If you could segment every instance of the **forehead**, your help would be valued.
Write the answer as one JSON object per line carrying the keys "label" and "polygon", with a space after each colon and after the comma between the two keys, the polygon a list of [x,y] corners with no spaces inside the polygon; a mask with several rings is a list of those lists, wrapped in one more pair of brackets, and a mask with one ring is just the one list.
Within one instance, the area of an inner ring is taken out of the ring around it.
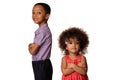
{"label": "forehead", "polygon": [[40,5],[36,5],[33,7],[33,11],[45,11],[44,7]]}
{"label": "forehead", "polygon": [[79,40],[75,37],[70,37],[72,38],[67,39],[67,41],[77,41]]}

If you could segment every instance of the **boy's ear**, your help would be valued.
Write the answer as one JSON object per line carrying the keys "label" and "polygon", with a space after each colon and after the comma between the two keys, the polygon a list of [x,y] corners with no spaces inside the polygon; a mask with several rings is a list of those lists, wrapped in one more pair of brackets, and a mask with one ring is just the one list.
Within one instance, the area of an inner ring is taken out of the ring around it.
{"label": "boy's ear", "polygon": [[46,14],[46,17],[44,18],[49,19],[50,14]]}

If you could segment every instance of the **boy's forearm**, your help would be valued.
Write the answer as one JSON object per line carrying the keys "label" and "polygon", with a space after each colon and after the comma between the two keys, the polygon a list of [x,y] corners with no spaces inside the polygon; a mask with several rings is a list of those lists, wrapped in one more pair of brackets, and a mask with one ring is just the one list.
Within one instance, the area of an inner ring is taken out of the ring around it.
{"label": "boy's forearm", "polygon": [[32,44],[29,44],[29,51],[31,55],[35,55],[38,51],[40,47],[40,46],[34,43],[30,43]]}
{"label": "boy's forearm", "polygon": [[31,49],[33,48],[31,47],[30,46],[29,51],[31,55],[35,55],[37,53]]}

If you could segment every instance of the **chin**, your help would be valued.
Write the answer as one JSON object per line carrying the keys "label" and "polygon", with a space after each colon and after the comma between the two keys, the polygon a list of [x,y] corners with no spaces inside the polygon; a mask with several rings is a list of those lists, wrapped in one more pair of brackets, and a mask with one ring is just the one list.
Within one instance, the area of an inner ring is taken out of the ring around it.
{"label": "chin", "polygon": [[40,24],[38,22],[34,22],[36,24]]}

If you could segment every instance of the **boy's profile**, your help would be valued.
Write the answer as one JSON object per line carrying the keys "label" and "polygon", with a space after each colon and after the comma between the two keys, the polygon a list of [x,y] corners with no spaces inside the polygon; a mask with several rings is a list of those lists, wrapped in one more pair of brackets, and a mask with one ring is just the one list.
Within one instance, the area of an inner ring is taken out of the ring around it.
{"label": "boy's profile", "polygon": [[33,6],[32,13],[32,18],[35,23],[39,25],[39,27],[35,32],[34,40],[32,44],[31,42],[28,46],[28,49],[30,53],[32,56],[32,63],[34,74],[35,80],[52,80],[52,76],[53,70],[50,58],[51,53],[52,41],[52,35],[50,29],[49,29],[47,21],[48,21],[50,15],[51,9],[49,5],[45,3],[37,3]]}

